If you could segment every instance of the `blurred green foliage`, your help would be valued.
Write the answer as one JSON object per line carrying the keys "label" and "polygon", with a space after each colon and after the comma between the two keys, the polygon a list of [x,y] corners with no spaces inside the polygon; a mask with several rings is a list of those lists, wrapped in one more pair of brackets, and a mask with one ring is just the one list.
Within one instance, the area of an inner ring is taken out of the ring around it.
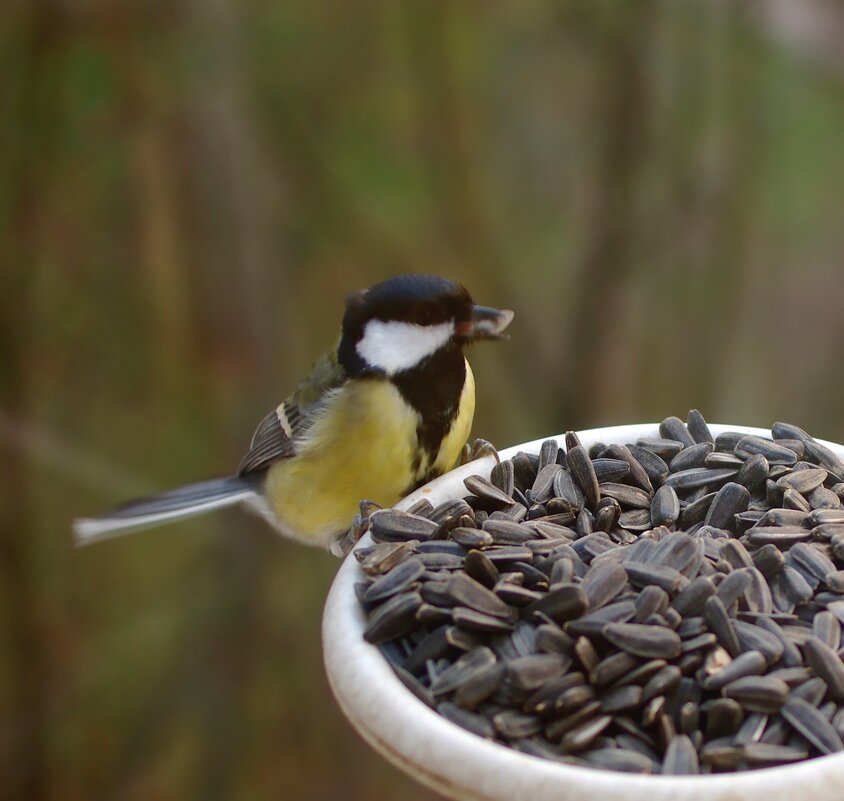
{"label": "blurred green foliage", "polygon": [[137,494],[227,472],[236,464],[256,422],[285,395],[335,334],[345,294],[397,272],[424,271],[463,279],[479,302],[516,309],[511,344],[473,352],[479,397],[475,431],[503,446],[572,428],[656,419],[698,406],[710,420],[763,425],[786,418],[830,439],[843,441],[844,260],[844,67],[788,27],[833,11],[823,0],[792,5],[793,18],[774,14],[782,3],[532,1],[518,3],[342,2],[11,0],[0,28],[0,572],[0,796],[29,801],[107,799],[427,799],[433,796],[387,766],[359,740],[337,711],[322,673],[319,635],[321,605],[337,565],[328,555],[280,541],[255,521],[235,511],[75,552],[70,543],[69,520]]}

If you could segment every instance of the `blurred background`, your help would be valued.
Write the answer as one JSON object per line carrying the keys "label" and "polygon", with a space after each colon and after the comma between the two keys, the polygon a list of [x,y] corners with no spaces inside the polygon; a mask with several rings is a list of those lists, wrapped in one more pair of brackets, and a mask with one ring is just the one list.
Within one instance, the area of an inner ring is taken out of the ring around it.
{"label": "blurred background", "polygon": [[336,334],[345,295],[398,272],[425,271],[462,279],[481,303],[516,309],[511,342],[472,353],[480,399],[474,432],[504,446],[573,428],[659,419],[698,406],[711,421],[764,425],[788,419],[827,439],[844,441],[844,192],[844,10],[835,0],[482,2],[241,0],[6,0],[0,35],[0,796],[25,800],[317,799],[430,801],[434,796],[393,770],[363,744],[338,712],[323,676],[319,630],[322,604],[338,563],[328,555],[280,541],[256,520],[234,511],[85,549],[71,548],[70,520],[138,494],[228,472],[236,465],[258,420],[284,397]]}

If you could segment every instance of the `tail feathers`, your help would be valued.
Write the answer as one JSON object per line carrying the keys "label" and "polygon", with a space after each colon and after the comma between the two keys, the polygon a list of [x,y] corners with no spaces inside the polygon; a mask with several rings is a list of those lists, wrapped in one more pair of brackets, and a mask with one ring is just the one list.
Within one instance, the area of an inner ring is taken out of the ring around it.
{"label": "tail feathers", "polygon": [[74,537],[77,545],[84,545],[150,527],[202,514],[220,508],[252,499],[256,496],[256,487],[253,481],[240,477],[227,477],[193,484],[125,504],[102,516],[76,519],[73,524]]}

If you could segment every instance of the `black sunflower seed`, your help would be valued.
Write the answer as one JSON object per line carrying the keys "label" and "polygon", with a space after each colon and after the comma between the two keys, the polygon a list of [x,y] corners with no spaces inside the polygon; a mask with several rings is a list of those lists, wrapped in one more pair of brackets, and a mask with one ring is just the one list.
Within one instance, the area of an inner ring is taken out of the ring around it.
{"label": "black sunflower seed", "polygon": [[581,445],[568,450],[566,455],[567,465],[575,481],[582,491],[587,504],[591,507],[595,507],[600,499],[600,491],[597,477],[590,458],[586,450]]}
{"label": "black sunflower seed", "polygon": [[646,658],[675,658],[681,654],[681,640],[678,634],[670,629],[659,626],[627,623],[610,623],[605,626],[603,630],[604,637],[617,647],[634,655]]}
{"label": "black sunflower seed", "polygon": [[781,713],[784,719],[803,737],[824,754],[828,754],[844,750],[844,744],[834,728],[825,716],[803,699],[797,698],[786,702],[782,708]]}
{"label": "black sunflower seed", "polygon": [[674,525],[678,520],[680,516],[680,503],[677,494],[673,487],[667,486],[662,486],[654,495],[650,507],[650,513],[652,524],[656,526],[664,525],[670,527]]}
{"label": "black sunflower seed", "polygon": [[662,773],[666,775],[686,775],[699,773],[699,763],[697,751],[688,735],[681,734],[671,739],[663,759],[662,768]]}
{"label": "black sunflower seed", "polygon": [[439,525],[430,519],[392,509],[377,510],[370,518],[370,531],[373,539],[377,542],[398,542],[416,539],[421,540],[431,539]]}
{"label": "black sunflower seed", "polygon": [[706,458],[714,449],[714,443],[706,442],[692,445],[685,448],[672,458],[668,465],[671,472],[677,472],[691,468],[704,466]]}
{"label": "black sunflower seed", "polygon": [[574,764],[638,772],[717,772],[784,764],[844,749],[844,667],[841,630],[844,620],[844,460],[794,426],[776,424],[769,439],[731,431],[714,438],[700,413],[690,412],[687,427],[675,417],[634,446],[594,444],[587,451],[574,433],[566,437],[567,454],[553,439],[543,443],[538,455],[522,453],[465,482],[469,496],[434,506],[425,499],[404,512],[380,510],[370,519],[373,541],[354,550],[360,575],[354,589],[367,619],[365,635],[394,667],[399,679],[418,698],[467,730],[533,755]]}
{"label": "black sunflower seed", "polygon": [[737,679],[723,687],[722,692],[724,696],[737,701],[748,711],[766,714],[778,711],[788,698],[789,692],[788,684],[778,679],[767,676],[752,675]]}
{"label": "black sunflower seed", "polygon": [[714,438],[701,412],[696,409],[691,409],[687,416],[687,429],[696,443],[712,443],[714,446]]}
{"label": "black sunflower seed", "polygon": [[660,423],[659,432],[662,437],[680,442],[686,447],[694,446],[695,441],[683,422],[679,418],[671,416],[665,419]]}

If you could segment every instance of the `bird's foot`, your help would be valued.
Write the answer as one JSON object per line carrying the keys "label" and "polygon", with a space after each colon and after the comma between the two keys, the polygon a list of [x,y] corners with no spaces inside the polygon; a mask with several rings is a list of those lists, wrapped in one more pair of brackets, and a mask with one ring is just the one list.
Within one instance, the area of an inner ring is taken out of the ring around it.
{"label": "bird's foot", "polygon": [[329,546],[329,550],[332,555],[339,558],[345,557],[368,529],[371,514],[375,511],[382,508],[380,504],[367,500],[361,500],[359,504],[359,512],[353,519],[352,524],[346,532],[338,536]]}
{"label": "bird's foot", "polygon": [[470,444],[467,442],[462,451],[460,464],[463,465],[486,456],[493,456],[497,464],[501,462],[497,450],[494,445],[485,439],[477,438]]}

